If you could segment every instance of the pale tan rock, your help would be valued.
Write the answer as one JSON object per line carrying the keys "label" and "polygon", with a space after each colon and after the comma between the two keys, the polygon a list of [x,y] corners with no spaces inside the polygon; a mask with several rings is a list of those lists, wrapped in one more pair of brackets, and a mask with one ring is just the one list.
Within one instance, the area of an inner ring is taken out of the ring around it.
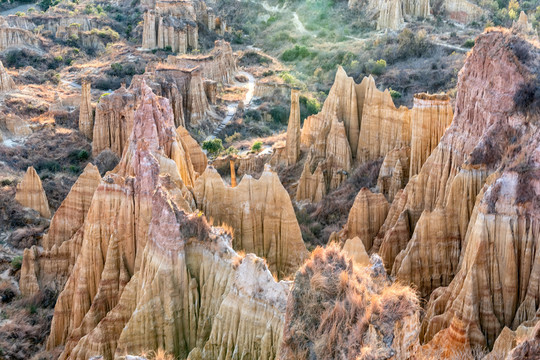
{"label": "pale tan rock", "polygon": [[231,47],[229,43],[223,40],[215,40],[214,47],[208,54],[196,55],[189,55],[187,54],[179,56],[168,56],[167,61],[168,64],[181,68],[192,68],[199,67],[203,78],[207,80],[211,80],[220,83],[229,83],[233,78],[233,76],[236,71],[236,61]]}
{"label": "pale tan rock", "polygon": [[13,27],[8,27],[0,26],[0,51],[4,51],[10,49],[30,48],[34,49],[39,48],[40,44],[40,40],[35,36],[33,32],[25,29]]}
{"label": "pale tan rock", "polygon": [[[156,97],[148,87],[142,87],[140,103],[134,117],[133,130],[120,162],[114,171],[109,172],[96,189],[82,229],[82,238],[79,253],[66,284],[57,301],[50,335],[47,344],[49,350],[65,343],[63,358],[67,357],[80,339],[95,327],[116,304],[125,285],[139,268],[147,238],[148,228],[152,213],[152,197],[158,182],[165,188],[170,188],[174,184],[174,188],[169,191],[171,200],[186,211],[191,211],[194,207],[192,195],[184,185],[180,176],[180,164],[174,161],[175,155],[180,154],[179,138],[174,127],[172,110],[165,99]],[[182,201],[178,201],[182,194]]]}
{"label": "pale tan rock", "polygon": [[186,150],[189,154],[194,169],[198,174],[202,174],[205,170],[208,163],[206,155],[202,150],[202,149],[197,142],[189,133],[183,126],[179,126],[176,131],[182,143]]}
{"label": "pale tan rock", "polygon": [[402,0],[381,0],[380,3],[380,10],[379,17],[377,23],[377,30],[387,29],[396,30],[402,28],[404,25],[404,21],[402,7]]}
{"label": "pale tan rock", "polygon": [[120,358],[129,353],[139,354],[144,351],[162,349],[176,357],[185,358],[191,352],[203,359],[215,359],[221,354],[239,353],[243,358],[275,359],[281,339],[285,307],[289,284],[275,281],[263,260],[251,254],[244,257],[236,253],[230,246],[230,236],[222,229],[210,228],[199,214],[189,214],[193,208],[179,208],[176,193],[185,189],[174,166],[172,154],[178,142],[171,110],[166,100],[153,95],[148,87],[143,87],[141,101],[134,118],[133,131],[120,164],[102,180],[95,193],[83,229],[82,243],[74,266],[56,305],[48,348],[64,345],[60,359],[89,359],[97,355],[107,359]]}
{"label": "pale tan rock", "polygon": [[410,147],[404,147],[397,149],[395,149],[386,154],[386,155],[380,169],[377,181],[377,189],[386,196],[389,202],[393,201],[398,191],[403,188],[408,183],[409,175],[410,151]]}
{"label": "pale tan rock", "polygon": [[230,164],[231,182],[231,187],[233,187],[233,188],[237,186],[236,175],[234,160],[235,159],[230,159]]}
{"label": "pale tan rock", "polygon": [[412,130],[411,143],[411,155],[409,176],[413,176],[419,173],[421,168],[425,161],[438,144],[442,136],[451,122],[453,117],[453,112],[450,103],[450,98],[446,95],[433,95],[422,93],[414,95],[414,104],[411,113],[411,126]]}
{"label": "pale tan rock", "polygon": [[48,233],[44,235],[41,246],[46,250],[50,250],[55,244],[58,248],[64,242],[68,240],[77,232],[84,222],[88,212],[95,191],[101,180],[101,176],[97,167],[89,163],[85,168],[56,212],[51,221]]}
{"label": "pale tan rock", "polygon": [[10,75],[7,72],[2,63],[1,61],[0,63],[0,92],[7,92],[12,90],[16,87],[14,82]]}
{"label": "pale tan rock", "polygon": [[93,110],[91,102],[91,83],[86,80],[82,80],[81,101],[79,113],[79,131],[90,140],[92,140],[94,123],[93,114]]}
{"label": "pale tan rock", "polygon": [[141,81],[144,80],[148,86],[150,86],[157,95],[165,97],[169,99],[174,115],[175,125],[192,128],[197,127],[203,123],[211,114],[210,106],[204,88],[204,84],[200,68],[184,69],[169,65],[159,65],[154,69],[150,69],[142,75],[135,75],[129,90],[138,95]]}
{"label": "pale tan rock", "polygon": [[431,12],[430,3],[428,0],[403,0],[403,14],[420,18],[427,18],[431,16]]}
{"label": "pale tan rock", "polygon": [[49,218],[51,217],[48,201],[44,190],[42,186],[41,180],[34,168],[30,166],[22,180],[17,186],[15,200],[25,207],[28,207],[39,212],[42,217]]}
{"label": "pale tan rock", "polygon": [[364,94],[361,119],[361,125],[356,155],[357,161],[362,162],[373,160],[383,157],[391,150],[405,146],[409,146],[411,140],[410,113],[409,109],[403,106],[396,108],[388,90],[383,92],[378,90],[372,77],[369,77],[367,81],[359,85],[365,88],[358,92]]}
{"label": "pale tan rock", "polygon": [[364,267],[372,265],[371,263],[362,241],[359,237],[354,237],[353,239],[349,239],[345,241],[345,243],[343,247],[343,251],[347,253],[353,260],[357,264]]}
{"label": "pale tan rock", "polygon": [[302,239],[300,229],[288,194],[281,184],[276,173],[268,169],[264,171],[259,180],[255,180],[251,176],[245,175],[237,186],[233,188],[225,184],[214,168],[209,167],[197,181],[194,190],[197,206],[208,218],[213,219],[214,224],[225,224],[231,227],[234,233],[233,245],[235,249],[253,253],[265,258],[271,271],[275,272],[281,278],[294,272],[307,256],[307,251]]}
{"label": "pale tan rock", "polygon": [[101,97],[97,105],[96,110],[95,122],[93,132],[92,152],[94,157],[104,150],[109,149],[119,156],[122,156],[123,151],[133,126],[133,117],[135,108],[136,98],[134,94],[122,86],[121,88],[108,95]]}
{"label": "pale tan rock", "polygon": [[368,188],[362,188],[357,195],[350,211],[346,226],[348,238],[359,237],[362,241],[366,250],[369,251],[373,245],[373,241],[384,221],[388,213],[389,205],[383,194],[379,194],[372,193]]}
{"label": "pale tan rock", "polygon": [[291,101],[290,114],[287,131],[286,147],[287,157],[287,166],[295,165],[298,160],[300,153],[300,117],[299,94],[299,90],[291,89]]}
{"label": "pale tan rock", "polygon": [[513,22],[512,28],[516,30],[526,34],[532,32],[533,30],[532,24],[529,23],[528,18],[525,12],[521,10],[518,20]]}
{"label": "pale tan rock", "polygon": [[318,165],[313,173],[311,173],[310,166],[310,162],[306,161],[300,178],[298,182],[296,196],[296,200],[299,201],[307,200],[311,202],[320,202],[327,192],[326,189],[326,184],[324,176],[322,169],[322,164]]}

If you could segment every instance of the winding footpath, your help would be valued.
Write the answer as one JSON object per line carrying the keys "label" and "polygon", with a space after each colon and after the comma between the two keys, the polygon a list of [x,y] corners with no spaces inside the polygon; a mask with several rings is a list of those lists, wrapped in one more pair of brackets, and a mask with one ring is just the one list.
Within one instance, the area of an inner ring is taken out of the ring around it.
{"label": "winding footpath", "polygon": [[[221,132],[231,121],[237,113],[239,102],[234,102],[227,105],[227,113],[225,117],[219,126],[214,130],[213,134],[207,137],[206,140],[211,140],[216,138]],[[236,75],[245,75],[248,79],[248,83],[241,83],[235,80],[235,85],[244,87],[248,90],[243,101],[245,107],[248,107],[253,99],[255,87],[255,79],[252,74],[244,71],[239,71]]]}

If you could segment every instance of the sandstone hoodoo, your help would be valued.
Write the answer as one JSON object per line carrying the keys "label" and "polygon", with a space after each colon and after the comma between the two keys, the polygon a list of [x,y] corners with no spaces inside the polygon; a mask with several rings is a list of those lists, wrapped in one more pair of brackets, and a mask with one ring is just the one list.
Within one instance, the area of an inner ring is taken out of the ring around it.
{"label": "sandstone hoodoo", "polygon": [[493,360],[540,359],[540,83],[539,14],[533,1],[428,0],[266,1],[153,0],[100,2],[81,0],[25,4],[0,2],[0,349],[0,359],[99,360],[306,360],[310,359]]}
{"label": "sandstone hoodoo", "polygon": [[[58,299],[48,344],[49,350],[63,344],[62,359],[89,359],[97,354],[110,359],[126,353],[140,353],[149,349],[163,349],[185,359],[191,351],[205,359],[214,359],[219,353],[236,352],[250,354],[262,359],[273,359],[278,351],[288,286],[284,283],[276,283],[263,260],[252,255],[240,256],[230,246],[230,236],[222,229],[208,227],[203,217],[191,213],[195,204],[181,177],[185,163],[180,161],[179,137],[175,131],[172,111],[166,99],[156,97],[143,82],[141,86],[140,103],[135,113],[133,129],[119,165],[102,180],[95,191],[82,228],[82,241],[72,271]],[[223,342],[222,337],[237,333],[235,343]]]}
{"label": "sandstone hoodoo", "polygon": [[40,178],[33,167],[29,167],[26,172],[21,182],[17,186],[15,200],[24,206],[36,210],[43,217],[50,218],[51,214],[47,198]]}
{"label": "sandstone hoodoo", "polygon": [[286,149],[287,157],[287,165],[294,165],[297,161],[300,154],[300,116],[299,95],[298,91],[293,89],[291,92],[291,104],[290,113],[287,131]]}
{"label": "sandstone hoodoo", "polygon": [[[492,347],[497,337],[505,326],[515,329],[519,324],[532,319],[537,311],[538,288],[536,284],[537,272],[535,248],[540,238],[537,230],[538,198],[538,129],[534,120],[535,110],[521,110],[516,102],[523,87],[529,80],[538,56],[532,45],[515,35],[500,30],[488,32],[480,36],[460,75],[454,120],[437,147],[426,161],[415,181],[409,182],[399,199],[394,200],[390,213],[378,236],[382,239],[381,253],[395,276],[403,281],[413,283],[424,297],[431,295],[422,329],[422,340],[443,342],[459,329],[464,332],[463,340],[474,346]],[[531,57],[520,60],[512,49],[528,47]],[[394,255],[401,250],[392,266],[392,257],[384,254],[391,250]],[[490,97],[480,95],[487,91]]]}
{"label": "sandstone hoodoo", "polygon": [[445,131],[452,121],[453,113],[450,103],[450,98],[446,95],[431,95],[423,93],[414,95],[414,105],[412,109],[411,120],[411,127],[412,131],[411,140],[411,149],[410,170],[408,175],[411,177],[418,174],[425,161],[436,147]]}
{"label": "sandstone hoodoo", "polygon": [[144,15],[143,26],[142,49],[163,49],[168,47],[174,52],[182,54],[186,53],[191,50],[197,50],[199,47],[199,22],[204,24],[210,31],[215,30],[223,34],[225,30],[225,23],[215,15],[212,9],[207,8],[205,2],[200,0],[195,0],[191,1],[156,1],[148,7]]}
{"label": "sandstone hoodoo", "polygon": [[220,176],[214,168],[209,167],[196,182],[194,191],[197,207],[216,224],[222,224],[230,226],[234,232],[233,247],[239,251],[252,252],[266,259],[270,270],[275,273],[281,278],[292,274],[303,262],[307,256],[307,251],[302,239],[300,228],[296,219],[291,201],[287,192],[283,187],[276,173],[267,168],[257,180],[248,175],[244,175],[237,187],[231,187],[224,183]]}
{"label": "sandstone hoodoo", "polygon": [[48,233],[44,235],[40,247],[33,246],[29,249],[25,249],[23,259],[20,281],[19,281],[21,293],[26,296],[33,295],[47,287],[56,291],[61,291],[75,263],[81,246],[84,230],[83,226],[89,210],[94,193],[101,180],[97,167],[89,164],[73,186],[70,192],[52,218]]}
{"label": "sandstone hoodoo", "polygon": [[94,123],[93,114],[93,110],[91,102],[91,84],[88,80],[83,80],[82,84],[81,97],[81,103],[79,113],[79,131],[89,139],[92,140]]}

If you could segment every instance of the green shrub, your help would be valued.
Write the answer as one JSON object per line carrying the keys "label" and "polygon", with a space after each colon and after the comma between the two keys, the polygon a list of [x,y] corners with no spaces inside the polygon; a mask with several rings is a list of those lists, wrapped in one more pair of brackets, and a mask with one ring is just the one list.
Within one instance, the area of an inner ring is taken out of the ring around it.
{"label": "green shrub", "polygon": [[8,179],[2,179],[0,182],[0,186],[7,186],[12,184],[13,182],[12,180]]}
{"label": "green shrub", "polygon": [[262,117],[260,111],[254,109],[250,109],[245,112],[244,117],[245,118],[247,122],[254,121],[256,121],[257,122],[262,120]]}
{"label": "green shrub", "polygon": [[287,124],[288,122],[289,110],[283,106],[279,105],[270,109],[270,115],[271,115],[274,122],[280,124]]}
{"label": "green shrub", "polygon": [[203,142],[202,148],[207,151],[211,154],[216,155],[214,154],[219,154],[224,149],[222,144],[222,140],[218,138],[211,140],[207,140]]}
{"label": "green shrub", "polygon": [[257,141],[255,142],[254,142],[251,148],[252,151],[257,153],[261,151],[262,147],[262,143],[261,141]]}
{"label": "green shrub", "polygon": [[377,60],[378,61],[369,60],[367,64],[366,65],[366,70],[371,74],[379,76],[383,74],[385,72],[387,64],[385,60],[381,59]]}
{"label": "green shrub", "polygon": [[16,271],[20,270],[22,266],[23,258],[22,256],[17,256],[12,259],[11,264],[12,269]]}
{"label": "green shrub", "polygon": [[475,44],[475,40],[473,39],[469,39],[464,42],[463,46],[467,48],[472,48]]}
{"label": "green shrub", "polygon": [[17,11],[15,15],[20,17],[24,17],[26,14],[23,12],[19,11],[18,13]]}
{"label": "green shrub", "polygon": [[402,94],[401,93],[397,91],[392,89],[393,88],[389,88],[389,90],[390,94],[393,99],[397,99],[402,97]]}
{"label": "green shrub", "polygon": [[231,146],[227,148],[225,152],[228,155],[238,154],[239,151],[233,146]]}
{"label": "green shrub", "polygon": [[291,61],[300,60],[305,58],[311,55],[311,52],[304,46],[295,45],[294,48],[289,49],[285,51],[284,52],[281,56],[282,61]]}

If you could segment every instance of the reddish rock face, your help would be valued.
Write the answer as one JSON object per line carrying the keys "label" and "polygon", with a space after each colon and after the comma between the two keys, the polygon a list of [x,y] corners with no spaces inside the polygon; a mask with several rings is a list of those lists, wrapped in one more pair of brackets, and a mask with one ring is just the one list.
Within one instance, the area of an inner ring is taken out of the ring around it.
{"label": "reddish rock face", "polygon": [[[444,337],[452,334],[456,323],[463,332],[463,339],[471,345],[491,346],[504,327],[516,328],[520,324],[533,318],[538,309],[540,268],[538,264],[540,239],[540,220],[538,216],[540,208],[540,140],[536,113],[519,111],[515,100],[523,85],[533,76],[538,59],[538,49],[520,38],[505,31],[491,31],[480,36],[460,73],[454,120],[437,147],[427,160],[417,177],[405,189],[407,200],[401,211],[402,216],[389,216],[383,228],[381,249],[394,249],[396,244],[406,245],[393,263],[392,270],[398,279],[415,284],[423,296],[431,295],[422,329],[423,341],[445,342]],[[413,233],[410,242],[406,231],[397,231],[402,227],[402,217],[406,217]],[[512,49],[520,47],[529,47],[529,57],[520,59]],[[394,214],[400,210],[390,209]]]}

